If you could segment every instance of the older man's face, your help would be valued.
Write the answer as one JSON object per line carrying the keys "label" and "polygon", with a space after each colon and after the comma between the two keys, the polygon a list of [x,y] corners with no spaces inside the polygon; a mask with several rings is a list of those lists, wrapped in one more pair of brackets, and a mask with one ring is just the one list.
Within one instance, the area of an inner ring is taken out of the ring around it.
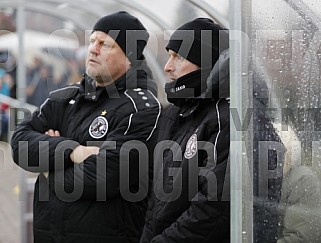
{"label": "older man's face", "polygon": [[101,31],[96,31],[91,34],[90,38],[90,42],[86,62],[86,73],[91,77],[96,80],[96,86],[104,86],[112,83],[124,74],[130,67],[130,62],[123,51],[113,38]]}

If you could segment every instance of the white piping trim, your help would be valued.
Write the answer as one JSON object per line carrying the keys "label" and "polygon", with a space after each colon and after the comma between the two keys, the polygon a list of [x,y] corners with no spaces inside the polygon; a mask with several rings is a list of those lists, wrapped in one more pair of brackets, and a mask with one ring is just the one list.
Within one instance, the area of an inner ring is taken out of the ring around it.
{"label": "white piping trim", "polygon": [[221,99],[219,99],[216,104],[216,109],[218,122],[219,130],[216,137],[214,145],[214,160],[216,164],[217,162],[217,149],[216,149],[218,138],[220,134],[221,130],[220,115],[219,111],[218,104],[219,103]]}
{"label": "white piping trim", "polygon": [[133,113],[132,113],[129,118],[129,121],[128,126],[125,132],[124,131],[124,135],[126,135],[130,127],[132,119]]}
{"label": "white piping trim", "polygon": [[124,93],[132,102],[134,107],[136,111],[137,114],[138,111],[136,105],[133,99],[127,92],[127,89]]}
{"label": "white piping trim", "polygon": [[42,113],[42,109],[45,104],[49,101],[49,99],[48,97],[40,107],[38,117],[40,117]]}
{"label": "white piping trim", "polygon": [[73,88],[71,89],[79,89],[79,87],[77,86],[66,86],[68,87],[64,87],[56,90],[51,91],[50,94],[52,94],[62,90]]}
{"label": "white piping trim", "polygon": [[161,106],[158,100],[151,91],[147,90],[153,97],[157,102],[159,107],[159,112],[156,119],[155,124],[150,134],[146,140],[147,141],[150,139],[157,126],[158,121],[161,113]]}
{"label": "white piping trim", "polygon": [[[73,88],[74,90],[75,88],[78,89],[80,88],[76,86],[68,86],[66,87],[52,91],[48,94],[52,94],[62,90]],[[41,106],[40,105],[38,117],[40,117],[42,113],[42,109],[45,104],[51,99],[49,98],[47,98]]]}

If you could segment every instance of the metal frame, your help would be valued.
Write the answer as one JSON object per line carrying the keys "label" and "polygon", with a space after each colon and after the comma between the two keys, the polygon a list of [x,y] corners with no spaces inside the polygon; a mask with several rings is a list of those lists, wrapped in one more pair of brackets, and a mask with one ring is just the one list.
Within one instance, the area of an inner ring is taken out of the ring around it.
{"label": "metal frame", "polygon": [[[242,121],[244,108],[243,97],[244,97],[243,90],[247,80],[248,79],[242,80],[242,73],[247,73],[247,70],[242,70],[242,63],[243,57],[242,48],[244,40],[242,22],[243,18],[242,14],[243,0],[230,0],[230,16],[234,16],[230,20],[230,108],[236,110]],[[243,138],[243,131],[237,131],[236,127],[231,121],[230,128],[231,134],[230,155],[230,169],[231,177],[230,175],[231,185],[231,243],[238,243],[242,241],[242,233],[247,233],[243,228],[243,161],[247,164],[246,157],[243,156],[246,152],[242,142]]]}
{"label": "metal frame", "polygon": [[[218,11],[213,7],[207,3],[203,1],[195,0],[186,0],[196,7],[201,9],[208,14],[211,18],[215,19],[217,23],[218,23],[224,27],[227,28],[229,27],[229,22],[226,18],[222,17]],[[231,3],[230,6],[232,6]]]}

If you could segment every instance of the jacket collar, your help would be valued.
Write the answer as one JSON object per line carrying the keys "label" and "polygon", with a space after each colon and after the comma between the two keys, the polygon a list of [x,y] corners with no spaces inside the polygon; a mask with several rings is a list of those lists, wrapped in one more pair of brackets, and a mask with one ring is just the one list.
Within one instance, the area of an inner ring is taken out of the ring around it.
{"label": "jacket collar", "polygon": [[218,59],[210,73],[206,81],[207,87],[206,91],[200,96],[201,99],[210,98],[214,99],[227,98],[229,97],[229,83],[230,79],[229,72],[229,50],[227,49],[221,53]]}

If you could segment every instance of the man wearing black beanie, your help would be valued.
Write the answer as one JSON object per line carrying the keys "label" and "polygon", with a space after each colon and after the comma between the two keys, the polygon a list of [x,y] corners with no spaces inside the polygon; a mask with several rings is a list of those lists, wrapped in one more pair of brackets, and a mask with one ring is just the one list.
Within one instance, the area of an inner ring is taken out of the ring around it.
{"label": "man wearing black beanie", "polygon": [[159,144],[154,163],[154,192],[150,201],[143,233],[140,242],[167,243],[177,242],[192,243],[198,242],[209,243],[215,243],[230,242],[230,222],[229,173],[228,161],[230,137],[229,112],[229,71],[228,34],[226,30],[208,18],[198,18],[179,27],[172,35],[166,48],[170,57],[164,68],[171,81],[165,85],[168,101],[171,103],[163,113],[160,121]]}
{"label": "man wearing black beanie", "polygon": [[[19,125],[12,138],[13,158],[16,164],[28,171],[40,173],[35,186],[33,219],[34,243],[50,242],[55,243],[69,242],[86,243],[131,243],[138,242],[143,228],[147,203],[146,198],[149,182],[148,173],[152,168],[152,159],[161,108],[156,96],[157,87],[143,54],[149,34],[140,21],[129,13],[122,11],[101,18],[96,23],[91,34],[86,61],[86,72],[82,81],[75,85],[51,92],[49,98],[33,116]],[[145,170],[142,176],[139,170],[142,166]]]}

